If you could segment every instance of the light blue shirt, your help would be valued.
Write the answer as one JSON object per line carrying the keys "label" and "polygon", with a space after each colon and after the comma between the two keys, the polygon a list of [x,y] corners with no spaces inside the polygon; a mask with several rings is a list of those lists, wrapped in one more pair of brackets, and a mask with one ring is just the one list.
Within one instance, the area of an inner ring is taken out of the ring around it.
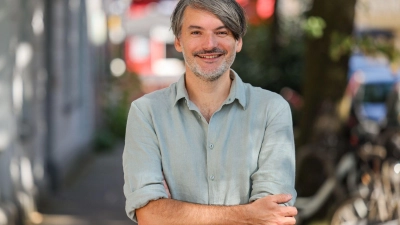
{"label": "light blue shirt", "polygon": [[126,211],[129,217],[136,221],[135,210],[146,205],[149,201],[168,197],[163,185],[164,176],[168,185],[173,199],[207,205],[232,205],[245,204],[270,194],[289,193],[294,197],[287,205],[293,205],[296,197],[294,186],[295,174],[295,156],[291,113],[288,103],[278,94],[244,83],[235,72],[231,70],[232,83],[230,93],[220,109],[215,112],[208,123],[194,103],[190,101],[185,86],[184,76],[176,83],[167,88],[146,95],[132,102],[128,118],[123,158],[124,180],[124,193],[126,197]]}

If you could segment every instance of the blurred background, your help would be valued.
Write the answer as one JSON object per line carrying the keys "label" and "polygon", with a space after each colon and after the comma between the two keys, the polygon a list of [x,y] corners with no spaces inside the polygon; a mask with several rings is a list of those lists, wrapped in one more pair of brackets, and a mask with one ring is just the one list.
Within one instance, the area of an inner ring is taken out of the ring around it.
{"label": "blurred background", "polygon": [[[41,224],[50,225],[131,224],[124,211],[123,180],[121,156],[127,115],[131,101],[145,94],[168,86],[184,73],[183,56],[175,51],[169,19],[177,0],[0,0],[0,225],[18,225]],[[280,93],[291,105],[296,143],[297,167],[296,188],[298,192],[298,224],[400,224],[400,86],[398,81],[400,73],[400,0],[236,0],[246,9],[249,25],[242,52],[237,55],[233,68],[246,83]]]}

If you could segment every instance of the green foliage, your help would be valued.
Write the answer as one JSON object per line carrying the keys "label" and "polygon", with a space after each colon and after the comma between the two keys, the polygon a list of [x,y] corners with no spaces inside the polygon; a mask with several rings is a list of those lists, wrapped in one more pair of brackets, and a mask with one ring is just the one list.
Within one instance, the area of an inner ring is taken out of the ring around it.
{"label": "green foliage", "polygon": [[241,77],[244,81],[253,85],[279,93],[283,87],[290,87],[298,91],[301,85],[301,75],[303,68],[303,51],[304,47],[301,37],[293,38],[283,33],[279,38],[282,42],[286,40],[278,46],[273,44],[272,39],[273,37],[270,25],[266,24],[262,24],[257,26],[249,26],[248,32],[244,38],[242,51],[237,56],[234,64],[232,67]]}
{"label": "green foliage", "polygon": [[350,54],[351,50],[354,46],[354,42],[352,36],[344,35],[337,32],[333,32],[331,36],[331,41],[330,48],[329,50],[331,59],[336,62],[339,61],[340,58],[345,55]]}
{"label": "green foliage", "polygon": [[399,49],[396,48],[394,42],[390,40],[382,39],[378,39],[370,37],[364,37],[359,39],[355,39],[355,47],[360,51],[368,55],[382,55],[386,57],[391,63],[397,63],[400,59],[400,53]]}
{"label": "green foliage", "polygon": [[255,86],[265,86],[265,84],[274,79],[267,74],[265,65],[266,65],[268,58],[266,51],[268,44],[270,40],[268,31],[266,26],[250,26],[246,35],[243,39],[243,47],[241,52],[237,54],[235,61],[233,65],[233,69],[239,74],[244,81],[250,83]]}
{"label": "green foliage", "polygon": [[131,101],[137,96],[140,90],[139,87],[139,81],[136,75],[132,74],[126,74],[118,78],[110,78],[109,83],[109,90],[105,93],[103,101],[103,124],[102,128],[97,133],[95,137],[95,144],[96,150],[101,151],[108,150],[119,141],[125,138],[126,125]]}
{"label": "green foliage", "polygon": [[109,131],[110,130],[104,129],[100,129],[102,130],[97,131],[95,135],[94,142],[94,146],[96,151],[99,152],[110,150],[111,150],[114,145],[116,144],[117,140],[114,134]]}
{"label": "green foliage", "polygon": [[312,16],[308,18],[307,18],[302,25],[302,27],[306,35],[310,38],[316,39],[321,38],[324,34],[324,30],[326,27],[326,23],[324,19],[320,17]]}
{"label": "green foliage", "polygon": [[374,38],[367,36],[359,37],[355,37],[352,35],[345,35],[338,32],[333,32],[331,36],[330,54],[331,60],[337,61],[343,56],[349,54],[353,51],[359,51],[366,55],[373,56],[383,56],[388,59],[393,67],[397,67],[400,62],[400,51],[395,46],[394,42],[391,40],[379,38]]}
{"label": "green foliage", "polygon": [[127,118],[129,110],[129,105],[126,100],[122,98],[118,103],[111,107],[105,109],[105,119],[106,125],[110,133],[114,135],[115,137],[116,138],[121,139],[125,138],[125,134]]}

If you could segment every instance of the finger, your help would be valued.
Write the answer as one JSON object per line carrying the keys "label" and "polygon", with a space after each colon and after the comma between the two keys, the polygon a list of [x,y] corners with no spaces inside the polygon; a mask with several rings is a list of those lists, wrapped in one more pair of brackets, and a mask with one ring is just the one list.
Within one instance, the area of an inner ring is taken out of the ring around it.
{"label": "finger", "polygon": [[286,203],[292,199],[292,196],[289,194],[278,194],[276,195],[271,195],[270,198],[271,198],[273,202],[280,204],[281,203]]}
{"label": "finger", "polygon": [[283,216],[288,217],[292,217],[296,216],[298,212],[296,207],[286,206],[282,206],[280,210],[280,215]]}
{"label": "finger", "polygon": [[293,217],[284,217],[286,218],[282,219],[282,224],[287,225],[292,225],[296,224],[296,219]]}

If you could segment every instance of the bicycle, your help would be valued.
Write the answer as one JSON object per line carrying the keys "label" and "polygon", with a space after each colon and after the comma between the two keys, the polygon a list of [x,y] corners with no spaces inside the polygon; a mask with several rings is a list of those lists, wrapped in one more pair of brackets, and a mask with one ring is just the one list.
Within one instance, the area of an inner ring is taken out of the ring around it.
{"label": "bicycle", "polygon": [[341,204],[334,213],[331,220],[331,225],[350,225],[373,224],[379,224],[388,223],[399,224],[400,206],[400,163],[393,158],[387,156],[387,149],[381,145],[376,144],[374,145],[368,142],[360,147],[357,153],[362,162],[360,169],[360,176],[358,188],[351,195],[352,197]]}

